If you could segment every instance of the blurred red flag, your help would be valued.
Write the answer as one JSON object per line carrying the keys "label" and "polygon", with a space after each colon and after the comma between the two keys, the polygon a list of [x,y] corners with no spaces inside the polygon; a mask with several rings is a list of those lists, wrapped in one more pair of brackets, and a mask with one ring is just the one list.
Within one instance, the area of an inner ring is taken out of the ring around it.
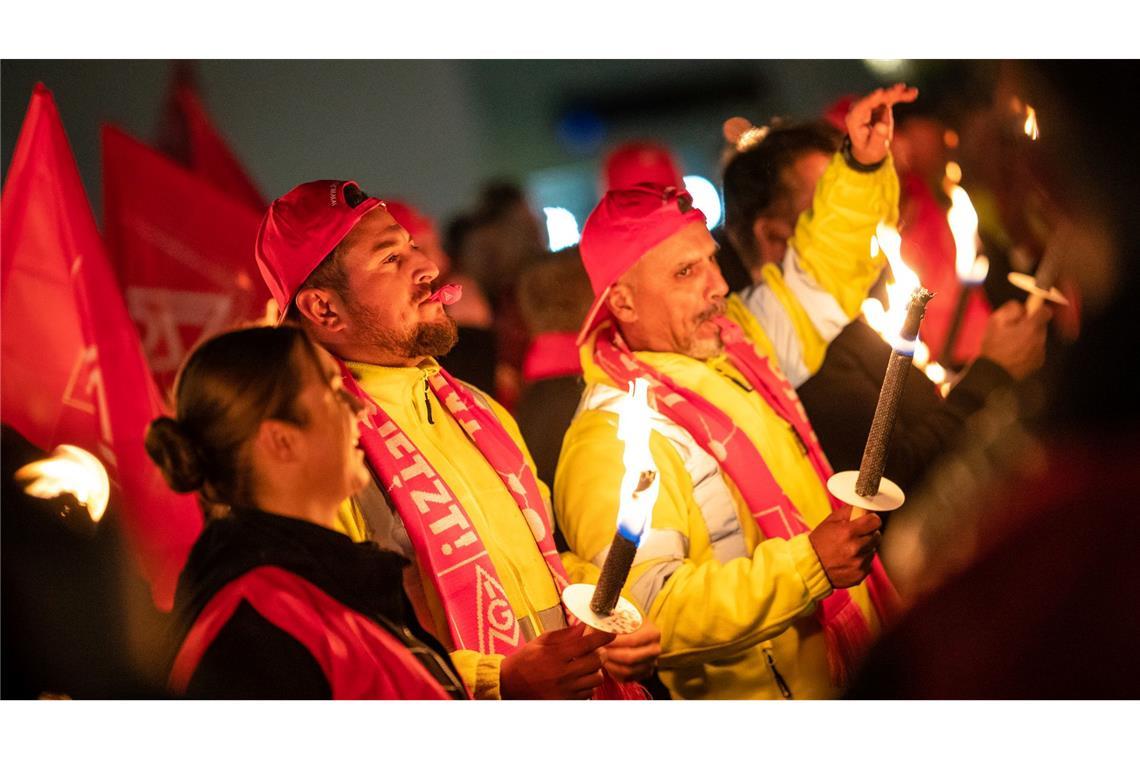
{"label": "blurred red flag", "polygon": [[207,115],[199,90],[194,70],[189,62],[182,61],[176,64],[167,96],[158,143],[162,151],[222,192],[244,203],[262,214],[268,206],[254,183],[228,146]]}
{"label": "blurred red flag", "polygon": [[13,156],[0,204],[3,222],[0,232],[2,291],[2,418],[37,446],[49,450],[61,443],[75,444],[99,456],[115,485],[125,530],[160,609],[170,610],[178,574],[201,527],[201,515],[192,496],[172,494],[144,451],[146,424],[164,411],[102,245],[51,91],[41,84],[36,87]]}
{"label": "blurred red flag", "polygon": [[253,253],[261,213],[118,129],[108,126],[103,128],[104,236],[130,312],[139,329],[145,353],[160,389],[170,388],[177,370],[188,350],[204,337],[243,322],[263,318],[270,295],[257,271]]}

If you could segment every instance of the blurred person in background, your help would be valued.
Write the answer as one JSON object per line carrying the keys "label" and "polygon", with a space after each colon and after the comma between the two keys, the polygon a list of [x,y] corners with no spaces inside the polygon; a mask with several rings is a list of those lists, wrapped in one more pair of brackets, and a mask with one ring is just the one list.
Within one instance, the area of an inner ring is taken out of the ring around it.
{"label": "blurred person in background", "polygon": [[[831,471],[791,386],[771,359],[773,351],[748,342],[737,325],[724,318],[728,291],[715,260],[716,245],[689,194],[675,187],[641,184],[608,192],[587,220],[579,247],[596,298],[579,336],[586,388],[579,411],[566,435],[555,481],[556,515],[573,552],[591,563],[574,569],[586,581],[604,564],[618,517],[624,443],[617,436],[616,412],[635,376],[649,381],[652,428],[649,443],[661,488],[644,531],[624,592],[661,630],[661,679],[677,698],[818,698],[835,696],[895,605],[893,586],[875,557],[880,520],[872,513],[851,521],[849,507],[832,500],[823,486]],[[851,148],[832,157],[822,184],[832,189],[808,229],[840,214],[864,221],[867,242],[878,220],[892,211],[896,181],[887,156],[891,106],[917,94],[901,85],[872,94],[851,108]],[[878,270],[871,262],[854,262],[820,246],[816,265],[832,273],[828,283],[846,283],[857,274],[867,281],[851,305],[856,311]]]}
{"label": "blurred person in background", "polygon": [[367,406],[360,438],[372,475],[365,489],[342,509],[341,526],[352,535],[368,538],[409,561],[403,582],[420,624],[445,646],[470,693],[477,698],[584,698],[592,695],[625,698],[641,694],[632,683],[654,669],[658,635],[652,627],[621,637],[569,625],[559,597],[566,578],[553,540],[548,488],[534,476],[534,465],[512,417],[501,405],[443,370],[435,357],[445,355],[457,341],[457,330],[434,289],[439,270],[377,198],[367,196],[354,181],[320,180],[302,184],[272,203],[258,235],[256,254],[261,271],[283,314],[339,359],[345,386]]}
{"label": "blurred person in background", "polygon": [[478,387],[494,387],[496,360],[496,340],[493,328],[494,316],[491,306],[481,287],[474,278],[455,267],[453,259],[449,256],[432,220],[404,201],[385,200],[389,212],[413,239],[414,243],[433,263],[440,272],[439,280],[461,286],[463,296],[458,302],[445,306],[445,311],[456,323],[459,335],[457,345],[445,356],[440,358],[440,364],[457,377]]}
{"label": "blurred person in background", "polygon": [[[900,512],[883,547],[898,580],[919,601],[871,655],[849,696],[858,698],[1015,699],[1134,699],[1140,696],[1140,660],[1134,653],[1140,634],[1140,584],[1133,555],[1140,524],[1135,495],[1140,484],[1140,410],[1131,363],[1140,316],[1135,294],[1140,284],[1140,215],[1133,199],[1140,157],[1132,127],[1140,116],[1134,100],[1105,92],[1105,82],[1117,93],[1133,92],[1140,84],[1140,66],[1134,61],[1005,62],[995,80],[986,127],[1004,148],[1010,181],[1020,185],[1007,194],[1039,209],[1046,249],[1078,292],[1084,310],[1081,340],[1061,351],[1056,372],[1043,375],[1037,392],[991,404],[971,422],[972,435]],[[1033,108],[1040,135],[1027,134],[1028,109]],[[1013,214],[1037,212],[1011,204]]]}
{"label": "blurred person in background", "polygon": [[521,390],[521,371],[528,340],[526,328],[519,310],[516,287],[519,274],[528,263],[548,251],[544,230],[531,208],[523,191],[515,182],[496,180],[484,184],[472,209],[449,224],[450,253],[456,258],[461,268],[478,282],[491,301],[494,312],[494,334],[496,342],[496,371],[493,389],[496,398],[509,410],[513,409]]}
{"label": "blurred person in background", "polygon": [[416,625],[402,587],[403,559],[368,542],[355,543],[334,528],[341,502],[362,488],[369,478],[357,441],[361,402],[345,390],[336,363],[297,327],[255,328],[224,333],[198,346],[185,361],[174,388],[175,416],[155,419],[147,431],[146,448],[172,489],[179,493],[198,492],[208,520],[180,576],[175,603],[179,645],[168,682],[174,695],[201,698],[243,699],[320,698],[440,699],[466,696],[443,648]]}
{"label": "blurred person in background", "polygon": [[582,385],[577,333],[592,302],[592,291],[576,245],[538,260],[525,269],[519,280],[518,297],[521,311],[531,337],[523,367],[523,390],[515,414],[521,432],[534,458],[540,479],[548,483],[553,481],[563,438],[581,398]]}
{"label": "blurred person in background", "polygon": [[[730,311],[754,341],[769,343],[804,406],[833,469],[858,470],[892,349],[861,316],[861,305],[881,279],[876,269],[863,276],[831,278],[833,290],[822,287],[804,260],[820,250],[853,268],[865,261],[878,219],[867,218],[856,228],[847,216],[832,215],[824,224],[815,220],[833,189],[820,184],[831,155],[841,146],[842,134],[826,122],[778,123],[739,136],[723,173],[728,236],[751,272],[752,284],[730,300]],[[885,474],[905,490],[917,484],[935,459],[954,442],[967,418],[981,407],[990,393],[1037,369],[1043,360],[1046,310],[1031,320],[1018,303],[1010,303],[989,319],[979,355],[945,398],[920,369],[910,366],[891,441]],[[953,278],[953,250],[949,261]]]}

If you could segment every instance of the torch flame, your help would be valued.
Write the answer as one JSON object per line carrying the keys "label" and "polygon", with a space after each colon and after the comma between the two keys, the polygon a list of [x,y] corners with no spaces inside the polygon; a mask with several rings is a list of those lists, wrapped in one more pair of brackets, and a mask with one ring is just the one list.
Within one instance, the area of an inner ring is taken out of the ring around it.
{"label": "torch flame", "polygon": [[956,184],[952,184],[948,191],[951,201],[951,206],[947,213],[947,221],[951,229],[956,249],[955,269],[959,280],[964,283],[974,285],[983,282],[988,271],[988,258],[978,255],[978,215],[965,189]]}
{"label": "torch flame", "polygon": [[911,294],[920,284],[917,274],[904,263],[901,254],[901,237],[897,229],[881,222],[871,243],[873,258],[881,253],[886,256],[893,274],[893,282],[889,282],[886,286],[890,308],[885,310],[878,299],[868,298],[863,302],[862,312],[868,323],[893,349],[911,352],[913,356],[913,365],[925,371],[931,367],[937,367],[933,376],[927,373],[931,380],[937,384],[942,384],[946,378],[945,370],[935,364],[928,364],[931,352],[919,337],[913,344],[907,344],[899,336],[907,316],[907,309]]}
{"label": "torch flame", "polygon": [[618,438],[624,442],[623,461],[624,471],[621,483],[618,520],[618,530],[627,538],[637,544],[647,525],[660,489],[660,481],[657,475],[657,469],[649,445],[651,426],[651,411],[648,405],[648,382],[643,378],[637,378],[629,385],[629,394],[619,403]]}
{"label": "torch flame", "polygon": [[1026,118],[1024,124],[1024,132],[1031,140],[1036,141],[1039,137],[1039,133],[1038,122],[1035,109],[1032,106],[1026,105]]}
{"label": "torch flame", "polygon": [[32,462],[15,472],[16,480],[30,480],[24,489],[27,494],[40,498],[49,499],[57,497],[64,493],[71,493],[80,504],[86,508],[93,522],[98,522],[105,512],[110,492],[108,475],[101,462],[93,455],[81,448],[65,444],[57,447],[49,458]]}

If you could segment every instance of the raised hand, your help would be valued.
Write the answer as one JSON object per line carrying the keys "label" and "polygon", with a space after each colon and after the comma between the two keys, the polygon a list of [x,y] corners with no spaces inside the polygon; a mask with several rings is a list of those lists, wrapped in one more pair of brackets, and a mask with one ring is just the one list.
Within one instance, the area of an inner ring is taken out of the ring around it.
{"label": "raised hand", "polygon": [[893,132],[894,122],[892,108],[894,104],[914,101],[918,95],[918,90],[903,83],[898,83],[890,87],[877,89],[852,105],[845,119],[845,123],[851,143],[851,152],[856,161],[862,164],[873,165],[886,158]]}
{"label": "raised hand", "polygon": [[503,660],[500,673],[500,694],[505,699],[586,699],[602,683],[603,647],[614,640],[614,634],[599,631],[578,624],[571,627],[550,631],[537,637]]}

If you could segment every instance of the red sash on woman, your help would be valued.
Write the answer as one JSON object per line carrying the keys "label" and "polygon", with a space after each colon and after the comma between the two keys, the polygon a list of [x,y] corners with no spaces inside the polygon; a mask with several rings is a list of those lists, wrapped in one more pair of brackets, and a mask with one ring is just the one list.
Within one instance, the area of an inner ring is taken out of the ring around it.
{"label": "red sash on woman", "polygon": [[[341,365],[345,387],[367,403],[369,412],[361,432],[361,445],[389,498],[403,522],[420,563],[432,579],[446,612],[451,635],[458,647],[483,653],[510,655],[524,645],[520,627],[488,552],[455,494],[410,439],[357,382],[346,365]],[[524,515],[559,593],[568,585],[537,481],[522,452],[489,407],[477,401],[469,389],[442,369],[427,380],[432,390],[501,479]],[[595,691],[595,698],[640,699],[645,693],[636,683],[618,684],[606,673],[606,682]]]}
{"label": "red sash on woman", "polygon": [[[682,426],[723,468],[742,495],[761,531],[768,537],[788,539],[811,529],[775,479],[760,453],[728,415],[695,392],[683,387],[637,358],[626,346],[611,324],[601,328],[595,341],[594,360],[620,388],[639,376],[648,379],[655,407],[672,421]],[[833,474],[795,391],[771,358],[760,356],[736,324],[723,317],[716,319],[731,362],[774,411],[788,424],[802,443],[822,484]],[[871,644],[870,628],[865,616],[846,589],[836,589],[822,602],[817,613],[826,638],[830,673],[836,686],[845,686],[852,669]],[[880,621],[886,623],[898,609],[898,596],[876,555],[866,585]],[[833,511],[841,502],[828,495]]]}

